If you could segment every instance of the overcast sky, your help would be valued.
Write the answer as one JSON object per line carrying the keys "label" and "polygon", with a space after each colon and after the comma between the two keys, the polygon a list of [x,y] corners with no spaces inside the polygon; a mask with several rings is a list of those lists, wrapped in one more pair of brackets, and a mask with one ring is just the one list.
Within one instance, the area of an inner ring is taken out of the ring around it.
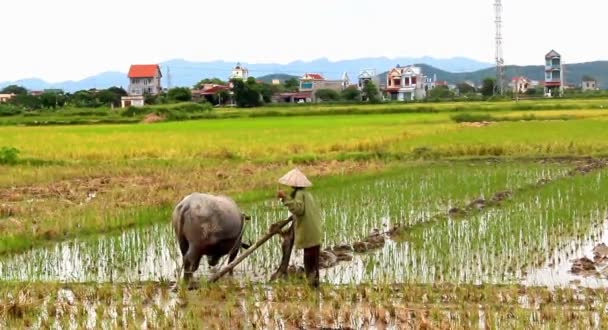
{"label": "overcast sky", "polygon": [[[172,0],[16,0],[2,3],[0,19],[0,81],[37,77],[53,82],[71,79],[76,80],[105,71],[127,71],[130,63],[156,63],[171,59],[237,61],[263,63],[274,62],[285,63],[295,60],[308,60],[324,57],[334,60],[381,56],[392,57],[417,57],[426,55],[439,58],[462,56],[486,62],[494,62],[494,0],[310,0],[304,1],[282,0]],[[608,59],[608,43],[604,39],[608,3],[604,0],[503,0],[505,60],[507,64],[541,64],[545,53],[553,48],[562,53],[567,63]]]}

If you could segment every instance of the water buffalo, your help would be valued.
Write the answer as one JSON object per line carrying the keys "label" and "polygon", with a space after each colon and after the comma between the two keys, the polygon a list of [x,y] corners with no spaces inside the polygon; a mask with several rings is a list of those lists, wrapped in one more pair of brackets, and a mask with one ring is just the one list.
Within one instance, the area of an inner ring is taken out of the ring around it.
{"label": "water buffalo", "polygon": [[234,201],[228,197],[198,193],[194,193],[187,196],[175,206],[172,216],[172,223],[183,258],[184,280],[189,282],[194,272],[198,269],[200,261],[203,255],[207,255],[208,265],[213,266],[217,265],[222,256],[229,254],[229,261],[234,260],[238,253],[240,247],[249,247],[241,241],[245,218]]}

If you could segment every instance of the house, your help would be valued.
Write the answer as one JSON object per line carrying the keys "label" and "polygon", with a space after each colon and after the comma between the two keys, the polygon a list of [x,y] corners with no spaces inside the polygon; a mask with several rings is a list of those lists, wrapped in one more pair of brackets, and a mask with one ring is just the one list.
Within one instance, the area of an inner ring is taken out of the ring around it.
{"label": "house", "polygon": [[159,65],[154,64],[150,65],[131,65],[128,75],[129,80],[128,95],[131,96],[142,96],[146,94],[153,95],[158,95],[162,90],[161,82],[162,74]]}
{"label": "house", "polygon": [[511,86],[512,84],[512,89],[514,94],[526,94],[529,88],[530,90],[531,86],[531,83],[529,79],[523,76],[518,76],[520,77],[514,77],[513,76]]}
{"label": "house", "polygon": [[193,101],[196,101],[204,99],[209,102],[213,104],[222,104],[231,101],[227,99],[223,100],[221,99],[220,92],[225,92],[230,93],[231,90],[229,86],[224,85],[212,84],[203,84],[200,89],[193,89],[191,92]]}
{"label": "house", "polygon": [[379,81],[379,77],[378,77],[375,69],[364,69],[362,70],[361,70],[358,76],[358,82],[357,86],[360,91],[362,91],[367,84],[371,82],[372,83],[377,86],[378,88],[380,84]]}
{"label": "house", "polygon": [[342,79],[338,80],[327,80],[321,75],[317,73],[305,73],[299,80],[300,82],[299,93],[311,93],[310,102],[317,102],[315,94],[317,90],[324,89],[330,89],[335,91],[340,92],[346,88],[350,84],[347,73],[342,75]]}
{"label": "house", "polygon": [[284,92],[286,93],[281,93],[273,95],[273,102],[280,103],[308,103],[313,101],[313,96],[312,92]]}
{"label": "house", "polygon": [[132,106],[137,107],[142,107],[145,103],[145,95],[158,95],[163,91],[161,83],[162,75],[159,65],[155,64],[137,64],[135,65],[131,65],[128,73],[129,85],[127,92],[128,96],[121,97],[121,107],[123,108]]}
{"label": "house", "polygon": [[280,85],[281,83],[282,82],[278,79],[272,79],[271,84],[274,85]]}
{"label": "house", "polygon": [[230,76],[229,75],[229,80],[236,79],[247,80],[249,77],[249,73],[248,69],[243,66],[239,63],[237,63],[237,64],[233,69]]}
{"label": "house", "polygon": [[562,94],[564,85],[563,80],[563,74],[562,59],[561,55],[554,50],[552,50],[545,55],[545,83],[544,85],[545,95],[549,96],[560,95]]}
{"label": "house", "polygon": [[121,97],[121,107],[124,108],[132,106],[135,107],[143,107],[145,104],[145,99],[143,95],[135,95],[133,96],[125,96]]}
{"label": "house", "polygon": [[596,80],[590,77],[583,77],[581,86],[583,92],[590,91],[595,91],[599,90],[598,85]]}
{"label": "house", "polygon": [[423,75],[420,67],[412,66],[408,66],[402,67],[398,65],[387,73],[387,79],[385,93],[389,100],[412,101],[425,98],[428,91],[437,85],[433,80]]}
{"label": "house", "polygon": [[0,94],[0,103],[4,103],[7,102],[15,96],[15,94],[11,93],[9,94]]}

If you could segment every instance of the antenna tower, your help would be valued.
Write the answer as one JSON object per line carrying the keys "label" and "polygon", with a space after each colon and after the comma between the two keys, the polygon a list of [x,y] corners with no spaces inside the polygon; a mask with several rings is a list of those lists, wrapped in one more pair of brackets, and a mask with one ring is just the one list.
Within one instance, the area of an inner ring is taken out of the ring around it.
{"label": "antenna tower", "polygon": [[496,80],[495,93],[500,95],[504,95],[504,65],[503,48],[502,25],[502,13],[503,9],[502,5],[501,0],[495,0],[495,13],[496,35],[495,37],[496,41],[496,52],[495,56],[496,62]]}

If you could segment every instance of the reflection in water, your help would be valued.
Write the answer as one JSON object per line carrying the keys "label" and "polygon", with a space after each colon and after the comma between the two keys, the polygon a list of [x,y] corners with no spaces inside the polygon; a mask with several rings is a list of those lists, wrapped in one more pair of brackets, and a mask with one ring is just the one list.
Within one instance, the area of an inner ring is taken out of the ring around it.
{"label": "reflection in water", "polygon": [[599,288],[608,286],[608,279],[591,276],[587,277],[571,273],[570,270],[574,260],[585,256],[593,261],[593,254],[592,250],[598,245],[602,243],[608,244],[608,221],[604,225],[596,228],[581,242],[570,242],[561,249],[556,249],[553,254],[545,263],[542,268],[536,269],[530,272],[525,278],[523,283],[531,286],[566,287],[572,285],[593,288]]}

